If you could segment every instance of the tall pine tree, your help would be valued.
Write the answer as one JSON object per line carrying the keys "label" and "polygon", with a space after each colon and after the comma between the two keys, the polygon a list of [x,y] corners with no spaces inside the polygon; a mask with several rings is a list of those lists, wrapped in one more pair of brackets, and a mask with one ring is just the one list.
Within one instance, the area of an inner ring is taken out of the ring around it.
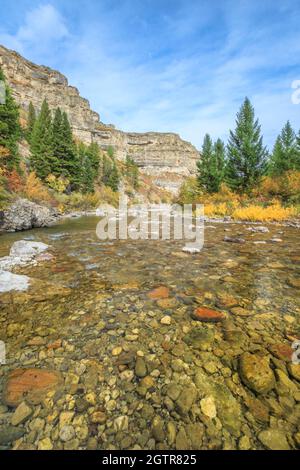
{"label": "tall pine tree", "polygon": [[237,115],[235,132],[231,131],[228,146],[228,159],[226,171],[226,180],[231,189],[242,191],[249,191],[257,184],[262,176],[265,172],[268,153],[266,148],[263,144],[263,138],[261,134],[261,128],[258,121],[255,117],[254,109],[247,97]]}
{"label": "tall pine tree", "polygon": [[203,142],[201,155],[201,159],[197,163],[197,170],[198,168],[197,176],[198,182],[200,187],[204,188],[206,191],[211,192],[211,183],[210,178],[211,168],[211,164],[213,156],[213,143],[211,138],[209,134],[206,134]]}
{"label": "tall pine tree", "polygon": [[18,150],[18,141],[20,137],[19,109],[12,96],[9,88],[6,83],[4,73],[0,67],[0,80],[3,85],[4,96],[2,97],[4,102],[0,101],[0,165],[1,167],[10,171],[15,168],[18,168],[20,160]]}
{"label": "tall pine tree", "polygon": [[213,154],[211,166],[211,186],[212,192],[218,192],[224,180],[225,172],[225,163],[226,159],[225,154],[225,147],[224,142],[219,138],[214,144],[213,150]]}
{"label": "tall pine tree", "polygon": [[30,143],[33,130],[36,119],[36,112],[32,102],[30,102],[28,112],[28,116],[26,132],[26,137],[29,143]]}
{"label": "tall pine tree", "polygon": [[40,113],[34,125],[30,143],[31,157],[31,166],[39,178],[44,179],[51,173],[51,165],[53,148],[52,147],[52,136],[51,115],[47,101],[44,99]]}
{"label": "tall pine tree", "polygon": [[289,170],[295,170],[300,168],[299,163],[299,155],[297,147],[297,140],[296,135],[289,121],[288,121],[282,130],[276,141],[270,161],[269,172],[273,176],[278,176]]}
{"label": "tall pine tree", "polygon": [[198,172],[198,182],[200,186],[206,191],[210,193],[219,192],[220,186],[224,179],[225,163],[225,148],[224,144],[220,138],[213,144],[211,137],[207,134],[204,138],[201,155],[201,159],[197,162]]}

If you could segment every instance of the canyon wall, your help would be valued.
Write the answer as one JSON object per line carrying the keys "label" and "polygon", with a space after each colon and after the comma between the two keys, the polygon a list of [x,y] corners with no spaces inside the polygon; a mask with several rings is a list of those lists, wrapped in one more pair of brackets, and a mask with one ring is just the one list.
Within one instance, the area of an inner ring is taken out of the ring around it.
{"label": "canyon wall", "polygon": [[177,134],[152,132],[143,133],[125,132],[118,130],[113,126],[102,123],[98,114],[91,109],[88,100],[81,97],[77,88],[69,85],[66,77],[60,73],[45,66],[38,66],[25,59],[17,53],[0,46],[0,64],[5,74],[7,81],[11,88],[14,97],[23,110],[27,110],[31,101],[36,109],[40,109],[43,99],[46,98],[51,109],[58,107],[67,112],[74,134],[77,138],[86,143],[97,142],[102,149],[106,149],[110,146],[114,147],[116,158],[124,160],[128,154],[136,161],[141,171],[151,176],[156,184],[175,193],[185,177],[195,173],[196,162],[199,157],[199,153],[194,146],[180,138]]}

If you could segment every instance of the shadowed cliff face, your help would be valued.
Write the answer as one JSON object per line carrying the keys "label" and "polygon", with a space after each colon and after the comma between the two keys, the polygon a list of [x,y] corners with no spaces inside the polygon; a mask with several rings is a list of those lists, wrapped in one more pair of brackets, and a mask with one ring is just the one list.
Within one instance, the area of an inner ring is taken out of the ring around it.
{"label": "shadowed cliff face", "polygon": [[91,109],[88,101],[80,96],[79,92],[75,87],[69,86],[67,78],[58,72],[47,67],[33,64],[15,52],[0,46],[0,63],[16,100],[24,110],[27,110],[31,100],[36,109],[40,109],[44,97],[48,101],[50,108],[60,107],[67,112],[73,129],[74,135],[85,143],[96,141],[103,150],[113,145],[117,159],[123,160],[130,154],[140,167],[141,171],[152,176],[155,183],[175,193],[185,177],[195,172],[196,164],[199,154],[195,147],[189,143],[182,140],[177,134],[152,132],[146,133],[127,133],[116,129],[112,126],[103,124],[98,114]]}

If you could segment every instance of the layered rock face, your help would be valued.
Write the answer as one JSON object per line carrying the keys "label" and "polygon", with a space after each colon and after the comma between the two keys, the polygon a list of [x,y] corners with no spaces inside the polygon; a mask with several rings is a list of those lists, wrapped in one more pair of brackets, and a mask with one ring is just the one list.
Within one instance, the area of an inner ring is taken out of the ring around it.
{"label": "layered rock face", "polygon": [[177,134],[149,132],[145,133],[131,133],[123,132],[101,122],[98,114],[91,109],[88,101],[80,96],[79,92],[75,87],[69,86],[67,78],[58,72],[44,66],[38,66],[28,61],[17,53],[0,46],[0,63],[15,98],[22,108],[27,110],[31,100],[37,110],[41,107],[42,102],[45,97],[51,108],[60,107],[67,112],[75,136],[86,143],[97,142],[102,149],[112,146],[118,159],[124,160],[128,154],[135,160],[142,172],[151,175],[156,184],[175,193],[185,177],[195,173],[196,161],[199,157],[199,153],[193,145],[182,140]]}

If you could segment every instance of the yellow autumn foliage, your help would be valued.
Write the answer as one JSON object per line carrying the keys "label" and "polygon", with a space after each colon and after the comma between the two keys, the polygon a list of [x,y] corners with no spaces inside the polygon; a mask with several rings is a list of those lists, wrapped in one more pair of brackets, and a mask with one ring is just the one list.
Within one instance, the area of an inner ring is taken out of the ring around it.
{"label": "yellow autumn foliage", "polygon": [[286,220],[296,215],[296,209],[292,207],[284,207],[278,203],[265,207],[254,205],[250,205],[247,207],[241,207],[234,210],[232,214],[233,219],[237,220],[254,221],[279,221]]}

